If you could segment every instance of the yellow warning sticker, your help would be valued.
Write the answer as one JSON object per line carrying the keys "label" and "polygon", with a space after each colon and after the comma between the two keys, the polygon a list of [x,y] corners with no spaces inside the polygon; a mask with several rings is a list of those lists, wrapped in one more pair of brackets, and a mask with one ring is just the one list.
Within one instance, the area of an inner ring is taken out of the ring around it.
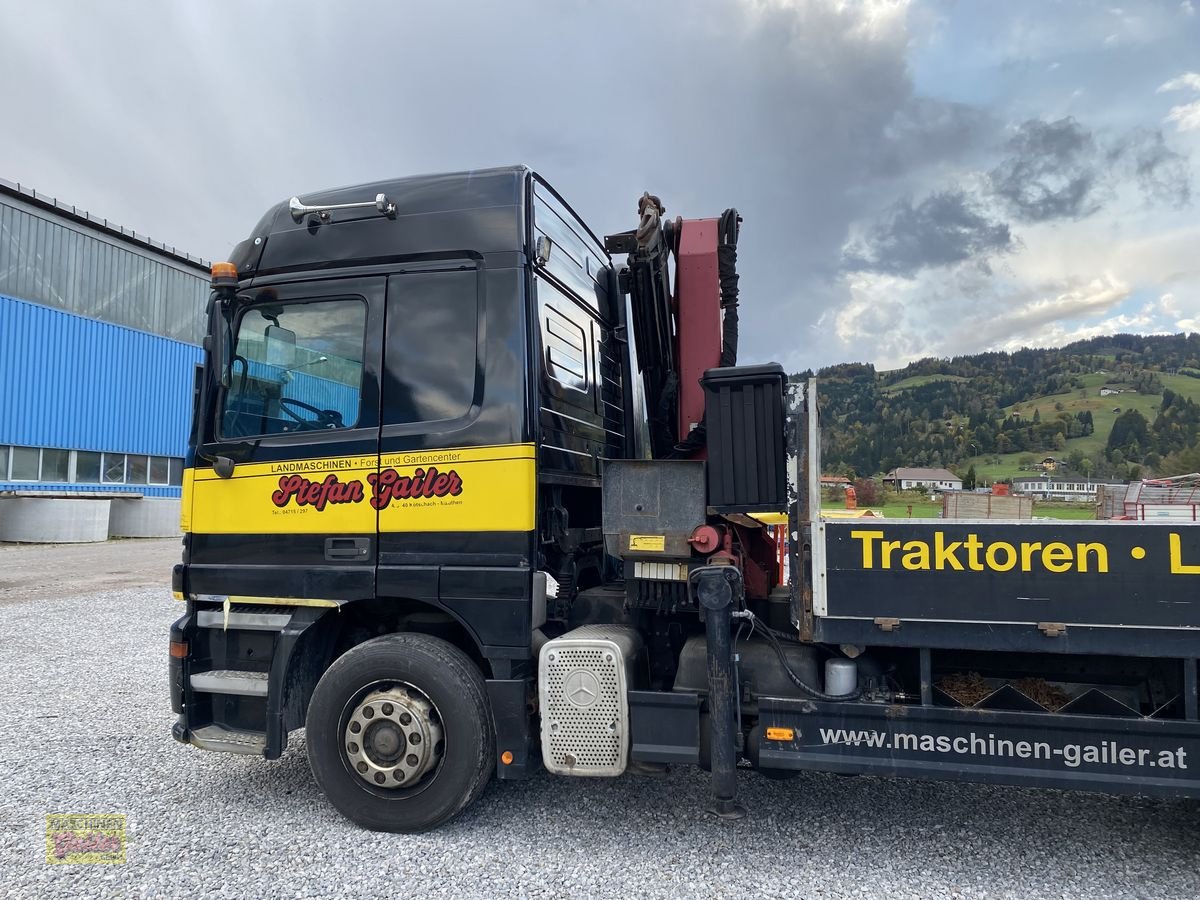
{"label": "yellow warning sticker", "polygon": [[630,535],[628,550],[632,551],[655,552],[661,552],[665,551],[665,536],[661,535]]}

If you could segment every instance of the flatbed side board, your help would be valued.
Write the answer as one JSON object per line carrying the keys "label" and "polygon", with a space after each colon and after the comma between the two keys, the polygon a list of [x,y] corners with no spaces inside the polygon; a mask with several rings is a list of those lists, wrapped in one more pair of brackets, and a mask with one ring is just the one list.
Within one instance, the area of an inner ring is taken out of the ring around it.
{"label": "flatbed side board", "polygon": [[763,736],[769,727],[793,738],[782,742],[762,738],[758,750],[762,767],[882,775],[1169,796],[1200,797],[1200,722],[1138,718],[1120,719],[1046,713],[1025,713],[854,703],[816,703],[765,698],[759,703]]}
{"label": "flatbed side board", "polygon": [[917,621],[1020,623],[1056,623],[1119,628],[1200,629],[1200,529],[1185,525],[1072,523],[1025,523],[862,520],[851,522],[823,522],[825,567],[814,575],[825,582],[828,617]]}

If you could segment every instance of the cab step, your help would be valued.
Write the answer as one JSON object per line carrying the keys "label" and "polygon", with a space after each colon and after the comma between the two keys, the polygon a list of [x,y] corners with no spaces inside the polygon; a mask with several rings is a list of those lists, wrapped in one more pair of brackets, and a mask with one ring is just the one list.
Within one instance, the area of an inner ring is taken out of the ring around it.
{"label": "cab step", "polygon": [[268,673],[231,670],[214,670],[203,672],[193,673],[190,678],[191,689],[199,692],[237,696],[266,698],[268,691]]}
{"label": "cab step", "polygon": [[190,731],[189,742],[195,746],[207,750],[262,756],[265,750],[266,742],[266,734],[261,732],[232,730],[216,724],[210,724]]}

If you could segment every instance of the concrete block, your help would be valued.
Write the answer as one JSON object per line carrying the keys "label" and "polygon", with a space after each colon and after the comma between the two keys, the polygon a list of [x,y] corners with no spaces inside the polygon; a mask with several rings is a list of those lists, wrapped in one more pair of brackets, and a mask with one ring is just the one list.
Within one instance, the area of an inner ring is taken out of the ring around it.
{"label": "concrete block", "polygon": [[109,535],[113,537],[148,538],[177,536],[181,534],[180,525],[181,499],[171,498],[139,498],[135,499],[115,499],[111,501],[111,514],[109,524]]}
{"label": "concrete block", "polygon": [[111,500],[105,499],[83,499],[11,497],[0,499],[0,541],[36,543],[76,543],[105,541],[108,537]]}

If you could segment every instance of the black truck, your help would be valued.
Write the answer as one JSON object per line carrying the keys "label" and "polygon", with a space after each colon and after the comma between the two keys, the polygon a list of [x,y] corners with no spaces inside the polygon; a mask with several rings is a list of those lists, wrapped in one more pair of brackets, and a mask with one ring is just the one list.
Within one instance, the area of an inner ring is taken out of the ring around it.
{"label": "black truck", "polygon": [[294,730],[304,728],[314,778],[339,811],[366,828],[413,832],[437,827],[475,800],[491,778],[520,779],[543,767],[554,775],[606,777],[670,764],[700,765],[712,772],[711,811],[738,817],[735,770],[741,761],[772,777],[806,769],[1180,796],[1199,796],[1200,529],[1182,524],[823,519],[820,510],[820,437],[815,383],[790,383],[779,365],[738,365],[737,211],[706,220],[669,219],[658,197],[642,195],[635,229],[598,238],[549,184],[524,166],[391,180],[293,198],[270,209],[226,263],[216,263],[184,485],[184,551],[172,585],[185,610],[170,632],[170,686],[177,740],[205,749],[279,758]]}

